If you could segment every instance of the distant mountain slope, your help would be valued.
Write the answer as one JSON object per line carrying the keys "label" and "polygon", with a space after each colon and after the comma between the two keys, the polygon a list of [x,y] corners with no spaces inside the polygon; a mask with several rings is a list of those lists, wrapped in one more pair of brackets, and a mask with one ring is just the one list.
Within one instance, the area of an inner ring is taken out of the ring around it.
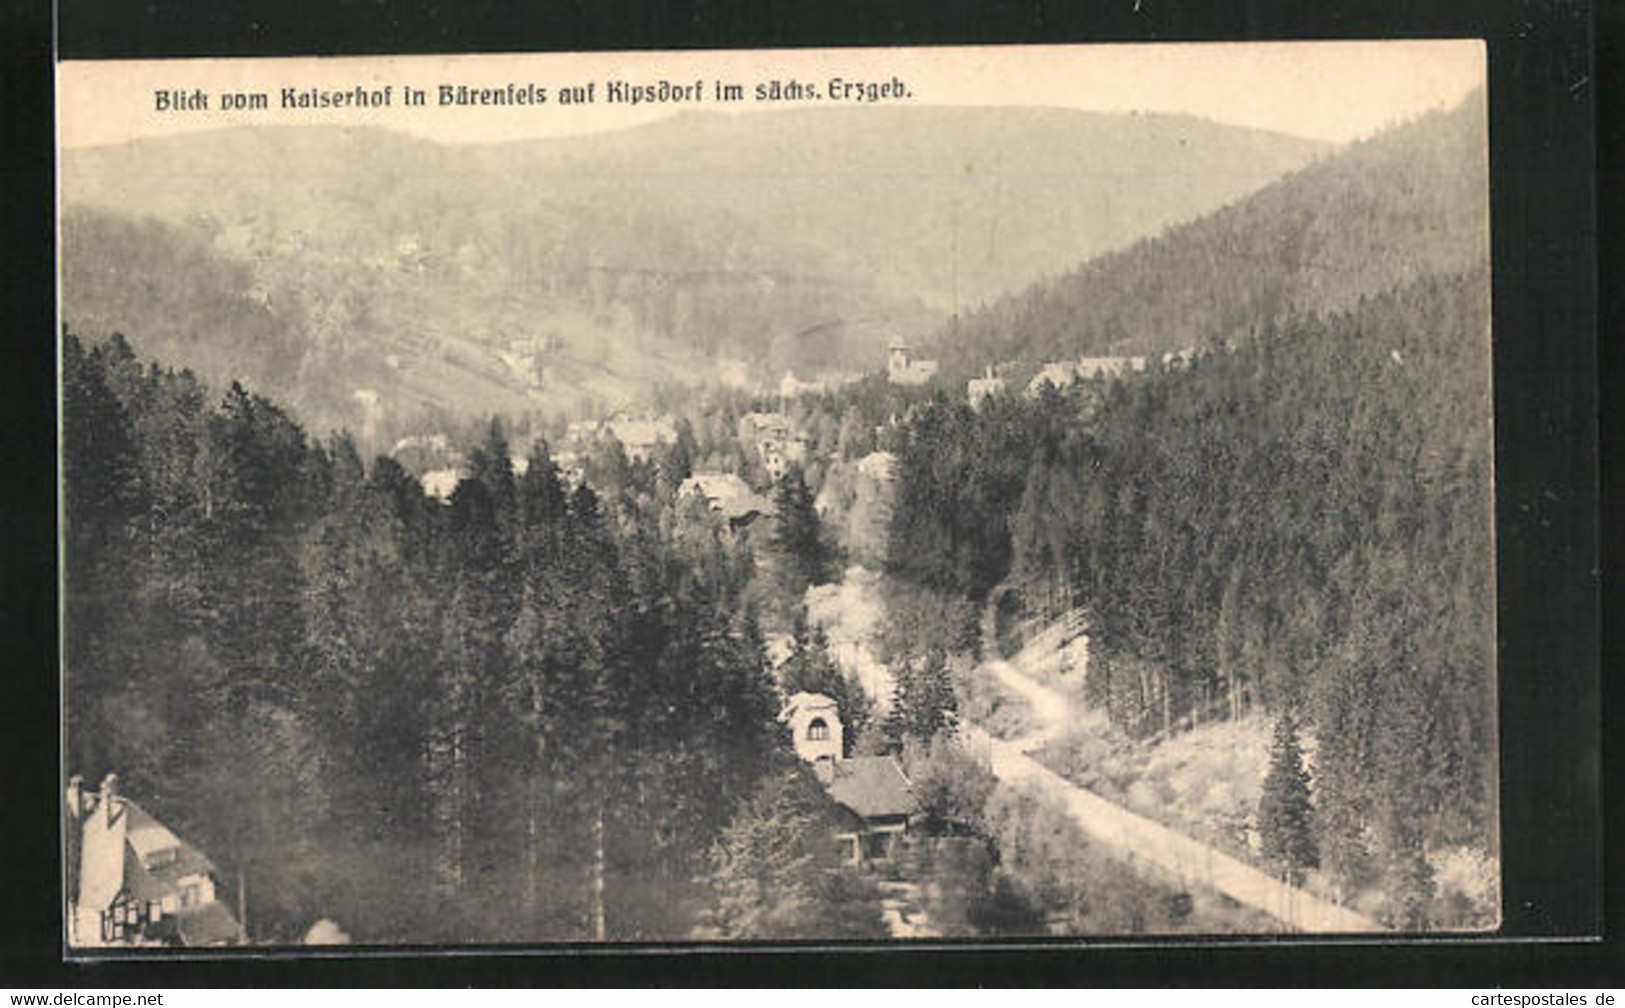
{"label": "distant mountain slope", "polygon": [[462,415],[499,409],[561,412],[636,401],[657,381],[696,382],[714,375],[720,360],[738,360],[760,382],[793,367],[804,374],[875,367],[887,339],[928,335],[952,309],[1219,206],[1310,160],[1319,143],[1180,117],[1087,114],[1046,109],[877,108],[687,116],[617,133],[490,145],[446,146],[383,130],[322,127],[232,129],[64,152],[64,317],[91,339],[122,329],[141,353],[219,377],[241,377],[298,408],[312,428],[384,422],[427,409]]}
{"label": "distant mountain slope", "polygon": [[372,265],[321,255],[276,254],[238,258],[224,254],[198,229],[80,207],[64,211],[61,226],[65,323],[78,334],[97,340],[120,331],[147,357],[192,369],[217,386],[234,379],[288,403],[316,432],[345,426],[374,447],[427,422],[500,412],[554,414],[613,407],[643,397],[656,383],[696,381],[713,373],[714,361],[700,350],[639,328],[627,308],[575,309],[527,286],[492,285],[462,271],[420,268],[412,256]]}
{"label": "distant mountain slope", "polygon": [[1454,110],[1431,113],[1324,158],[1223,209],[1001,299],[939,335],[940,351],[956,376],[980,369],[985,362],[1017,359],[1033,362],[1104,353],[1155,353],[1237,336],[1291,311],[1336,310],[1423,276],[1480,268],[1488,262],[1488,175],[1484,97],[1480,90]]}
{"label": "distant mountain slope", "polygon": [[[727,231],[744,220],[768,235],[795,236],[843,275],[873,278],[883,289],[950,310],[1014,290],[1047,273],[1214,209],[1306,163],[1327,146],[1311,140],[1176,115],[1107,114],[1038,107],[996,108],[881,107],[859,110],[827,108],[739,115],[689,113],[643,129],[529,144],[534,172],[561,190],[578,189],[621,200],[649,188],[664,213],[694,228]],[[514,155],[506,145],[491,152],[499,161]]]}

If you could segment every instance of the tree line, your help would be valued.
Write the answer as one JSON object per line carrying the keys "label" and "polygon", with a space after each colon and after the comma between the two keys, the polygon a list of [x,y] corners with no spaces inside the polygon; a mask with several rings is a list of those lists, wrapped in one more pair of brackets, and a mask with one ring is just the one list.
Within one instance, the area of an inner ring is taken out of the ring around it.
{"label": "tree line", "polygon": [[[468,475],[442,504],[388,456],[364,463],[347,434],[312,440],[277,404],[234,383],[218,400],[194,375],[140,362],[120,337],[93,348],[63,334],[66,727],[69,765],[89,777],[115,770],[154,813],[248,882],[252,934],[259,940],[293,941],[317,917],[332,917],[363,941],[451,941],[685,937],[715,899],[716,838],[786,751],[752,591],[760,581],[752,543],[712,516],[701,500],[675,500],[683,444],[648,462],[602,461],[599,482],[569,486],[538,439],[518,473],[500,423],[468,452]],[[778,565],[795,593],[828,562],[805,523],[817,520],[799,475],[778,493],[788,520],[754,532],[796,552]]]}

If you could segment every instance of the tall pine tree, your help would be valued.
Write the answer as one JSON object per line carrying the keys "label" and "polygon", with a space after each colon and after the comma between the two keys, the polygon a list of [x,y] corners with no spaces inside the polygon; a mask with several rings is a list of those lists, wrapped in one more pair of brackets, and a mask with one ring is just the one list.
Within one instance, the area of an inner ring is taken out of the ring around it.
{"label": "tall pine tree", "polygon": [[1305,870],[1319,866],[1315,840],[1309,776],[1304,766],[1295,723],[1290,714],[1283,714],[1276,723],[1268,773],[1265,778],[1259,808],[1259,827],[1263,855],[1292,884],[1302,883]]}

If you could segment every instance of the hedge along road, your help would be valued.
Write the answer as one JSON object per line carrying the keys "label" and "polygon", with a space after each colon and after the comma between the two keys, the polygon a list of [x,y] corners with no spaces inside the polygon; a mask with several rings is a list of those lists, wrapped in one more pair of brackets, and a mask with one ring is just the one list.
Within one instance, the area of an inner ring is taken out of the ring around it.
{"label": "hedge along road", "polygon": [[988,753],[992,771],[1002,782],[1028,785],[1063,809],[1089,834],[1131,861],[1144,861],[1187,884],[1202,884],[1272,916],[1297,931],[1313,933],[1371,933],[1384,928],[1364,916],[1274,878],[1207,845],[1132,812],[1062,778],[1027,755],[1063,730],[1068,720],[1068,702],[1062,694],[1031,679],[1004,660],[996,658],[983,663],[983,670],[997,678],[1004,686],[1029,701],[1046,725],[1038,734],[1014,741],[996,740],[975,724],[963,723],[967,743]]}

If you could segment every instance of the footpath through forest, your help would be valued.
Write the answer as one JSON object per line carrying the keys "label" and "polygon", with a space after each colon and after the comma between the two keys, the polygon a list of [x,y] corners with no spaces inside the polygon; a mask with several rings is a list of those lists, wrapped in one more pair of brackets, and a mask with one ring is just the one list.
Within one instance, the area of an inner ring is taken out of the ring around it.
{"label": "footpath through forest", "polygon": [[1268,913],[1297,931],[1315,933],[1353,933],[1381,931],[1380,925],[1362,915],[1272,877],[1205,844],[1137,814],[1059,776],[1028,755],[1060,735],[1071,722],[1070,705],[1065,695],[1032,679],[1000,656],[985,661],[980,670],[1029,702],[1045,727],[1035,733],[1014,741],[995,739],[974,723],[962,723],[964,738],[974,751],[986,751],[993,773],[1002,781],[1030,786],[1065,810],[1090,835],[1129,860],[1145,862],[1187,884],[1206,885],[1246,905]]}

